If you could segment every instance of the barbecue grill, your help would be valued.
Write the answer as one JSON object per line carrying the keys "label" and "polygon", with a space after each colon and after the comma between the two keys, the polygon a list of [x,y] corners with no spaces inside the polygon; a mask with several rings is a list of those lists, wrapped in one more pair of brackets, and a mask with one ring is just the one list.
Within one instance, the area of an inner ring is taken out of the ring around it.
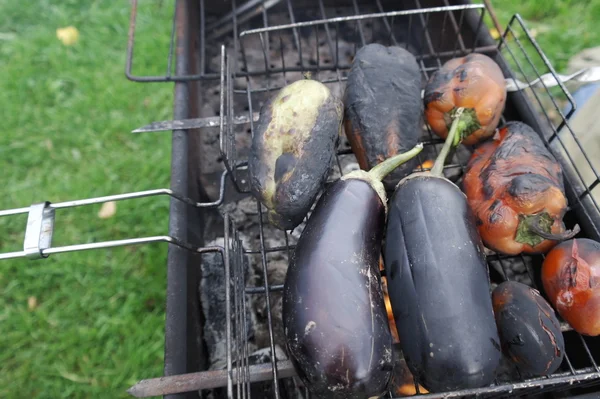
{"label": "barbecue grill", "polygon": [[[478,51],[492,57],[501,67],[509,85],[525,88],[509,92],[502,121],[521,120],[535,129],[563,166],[570,207],[564,223],[582,226],[582,236],[600,240],[600,210],[596,198],[599,175],[570,126],[569,119],[577,105],[517,13],[502,31],[490,5],[448,0],[374,1],[251,0],[246,2],[176,0],[164,75],[151,75],[136,67],[136,26],[139,3],[132,3],[125,76],[134,82],[175,82],[174,120],[156,123],[136,130],[140,134],[172,134],[171,187],[58,203],[42,202],[26,207],[0,211],[0,216],[28,214],[23,251],[0,254],[0,259],[23,257],[39,259],[56,253],[162,242],[168,243],[164,378],[144,380],[129,390],[134,396],[199,397],[309,397],[286,356],[278,331],[281,326],[277,298],[282,289],[281,280],[273,275],[283,271],[303,226],[291,232],[277,232],[264,221],[261,205],[250,196],[247,178],[247,152],[258,109],[269,95],[308,71],[340,96],[355,52],[363,45],[374,42],[405,47],[417,57],[424,81],[448,59]],[[54,210],[159,195],[171,197],[169,235],[52,247]],[[597,391],[600,383],[598,339],[581,336],[562,323],[567,353],[559,371],[549,377],[525,379],[515,367],[503,364],[493,385],[477,389],[429,394],[421,393],[416,379],[411,389],[423,397],[512,397],[530,395],[554,398]],[[539,271],[544,256],[504,256],[489,252],[487,256],[492,283],[513,279],[540,287]],[[419,170],[426,170],[427,161],[435,158],[443,142],[423,124],[422,140],[426,147],[419,157]],[[329,182],[358,166],[347,142],[342,141]],[[459,184],[470,152],[461,146],[445,167],[446,176]],[[489,33],[490,23],[502,34],[495,40]],[[392,389],[387,397],[396,397],[401,391]],[[257,344],[261,327],[264,345]],[[257,316],[257,307],[265,312]]]}

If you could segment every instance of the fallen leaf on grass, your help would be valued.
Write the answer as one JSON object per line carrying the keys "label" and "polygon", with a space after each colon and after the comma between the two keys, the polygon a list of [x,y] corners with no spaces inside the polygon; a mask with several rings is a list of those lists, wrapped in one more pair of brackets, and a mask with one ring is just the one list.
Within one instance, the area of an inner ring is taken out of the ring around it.
{"label": "fallen leaf on grass", "polygon": [[500,38],[500,34],[498,30],[495,28],[491,28],[489,32],[493,39],[496,40]]}
{"label": "fallen leaf on grass", "polygon": [[116,202],[112,201],[111,201],[104,203],[98,213],[98,217],[102,219],[106,219],[111,217],[115,215],[116,211]]}
{"label": "fallen leaf on grass", "polygon": [[79,161],[81,158],[81,152],[77,149],[71,149],[71,153],[73,158],[75,161]]}
{"label": "fallen leaf on grass", "polygon": [[27,302],[29,312],[37,308],[38,304],[37,302],[37,298],[34,296],[29,296]]}
{"label": "fallen leaf on grass", "polygon": [[70,381],[77,383],[88,384],[92,384],[93,386],[94,381],[93,377],[92,379],[82,376],[80,376],[74,373],[72,373],[66,370],[59,370],[59,373],[61,377]]}
{"label": "fallen leaf on grass", "polygon": [[58,28],[56,31],[56,35],[59,40],[66,46],[70,46],[74,44],[78,41],[79,36],[79,32],[76,27],[71,26],[63,28]]}
{"label": "fallen leaf on grass", "polygon": [[13,40],[17,38],[16,34],[9,32],[0,32],[0,40]]}

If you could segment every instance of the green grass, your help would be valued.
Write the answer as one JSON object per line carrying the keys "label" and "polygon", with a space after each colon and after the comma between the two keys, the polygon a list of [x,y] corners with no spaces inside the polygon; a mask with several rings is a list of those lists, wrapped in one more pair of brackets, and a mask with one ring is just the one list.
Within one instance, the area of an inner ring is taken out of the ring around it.
{"label": "green grass", "polygon": [[597,25],[600,20],[600,0],[490,0],[503,29],[515,13],[519,13],[526,23],[527,27],[534,35],[536,40],[550,60],[557,72],[564,72],[570,58],[585,48],[600,46],[600,30],[597,29]]}
{"label": "green grass", "polygon": [[[124,75],[129,2],[37,2],[33,4],[12,0],[0,2],[0,64],[0,102],[3,123],[0,135],[1,209],[26,206],[42,200],[59,201],[169,186],[170,139],[168,134],[131,135],[132,129],[150,121],[172,117],[173,84],[141,84],[128,81]],[[166,245],[154,245],[55,255],[40,261],[13,260],[0,262],[0,398],[46,397],[126,397],[125,389],[140,378],[162,375],[163,358]],[[114,217],[104,220],[98,218],[99,205],[57,212],[55,245],[167,233],[169,200],[161,198],[119,202]],[[165,62],[173,8],[170,2],[143,2],[140,7],[138,36],[146,36],[138,66],[150,72],[163,72],[162,64],[153,71],[145,64]],[[0,218],[0,252],[20,249],[26,217]],[[80,39],[76,45],[67,47],[56,38],[56,29],[71,25],[80,29]],[[38,306],[32,310],[27,309],[30,296],[36,298]]]}
{"label": "green grass", "polygon": [[[172,117],[172,83],[142,84],[127,81],[124,72],[129,3],[118,1],[41,1],[33,3],[14,0],[0,1],[0,108],[2,112],[2,130],[0,134],[1,209],[26,206],[42,200],[59,201],[169,186],[170,143],[169,134],[131,135],[130,130],[148,122]],[[162,375],[166,246],[154,245],[54,255],[48,259],[36,261],[14,260],[0,262],[0,398],[126,397],[125,389],[140,378]],[[558,70],[563,68],[570,56],[587,46],[600,45],[600,34],[594,22],[600,21],[600,2],[497,0],[493,2],[503,25],[517,9],[537,33],[536,38]],[[99,205],[57,212],[55,245],[167,233],[168,199],[162,198],[118,202],[116,216],[103,221],[97,217]],[[173,9],[172,2],[149,1],[140,3],[137,34],[140,39],[135,65],[137,72],[163,74]],[[0,218],[0,252],[20,249],[25,221],[24,216]],[[72,25],[80,30],[80,41],[67,48],[56,37],[55,29]],[[29,297],[37,300],[37,306],[29,310]]]}

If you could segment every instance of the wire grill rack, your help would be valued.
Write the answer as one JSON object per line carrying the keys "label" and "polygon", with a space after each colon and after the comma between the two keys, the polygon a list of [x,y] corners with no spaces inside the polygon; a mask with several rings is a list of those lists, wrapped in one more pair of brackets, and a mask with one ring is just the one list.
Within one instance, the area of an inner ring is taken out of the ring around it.
{"label": "wire grill rack", "polygon": [[[227,397],[250,398],[252,382],[268,379],[272,382],[274,397],[280,398],[280,385],[295,374],[289,362],[272,356],[267,372],[249,364],[246,325],[246,303],[249,295],[264,295],[266,303],[271,354],[275,353],[271,293],[281,291],[282,286],[270,284],[267,271],[270,254],[280,252],[290,254],[295,249],[292,234],[284,232],[286,246],[269,247],[264,237],[269,226],[263,220],[263,208],[256,202],[260,239],[258,248],[244,247],[234,222],[224,214],[224,246],[199,247],[172,235],[133,238],[120,240],[52,247],[55,210],[115,201],[165,195],[174,201],[193,208],[209,209],[221,207],[227,200],[226,186],[240,193],[248,193],[245,151],[238,147],[237,137],[254,131],[255,114],[266,97],[308,71],[338,94],[342,92],[354,52],[363,45],[374,42],[390,45],[405,46],[417,57],[424,81],[448,59],[474,52],[486,53],[497,61],[507,78],[529,83],[548,73],[556,78],[556,73],[518,14],[513,17],[501,36],[494,41],[488,33],[488,21],[496,21],[489,7],[483,4],[452,4],[448,1],[412,0],[391,8],[382,0],[362,4],[354,0],[333,8],[324,0],[314,2],[269,0],[249,1],[239,8],[233,0],[228,14],[216,18],[206,11],[209,2],[200,0],[198,12],[199,26],[199,69],[192,73],[184,68],[171,69],[177,51],[174,39],[178,28],[177,13],[174,18],[165,76],[136,75],[133,71],[137,0],[133,0],[126,63],[126,77],[141,82],[216,80],[220,81],[219,139],[223,167],[218,198],[213,201],[197,201],[172,189],[165,188],[57,203],[43,202],[26,207],[0,211],[0,217],[28,213],[23,250],[0,254],[0,259],[24,257],[41,259],[56,253],[160,242],[166,242],[196,254],[218,253],[223,259],[225,279],[227,357],[225,374],[218,378],[211,372],[197,372],[191,384],[178,386],[165,384],[162,394],[185,392],[195,389],[225,387]],[[522,120],[537,130],[563,167],[570,208],[565,220],[569,224],[579,223],[585,236],[600,240],[600,208],[596,199],[600,180],[597,170],[568,121],[577,107],[563,83],[551,89],[543,81],[540,85],[509,94],[506,108],[501,121]],[[598,340],[577,334],[564,322],[563,329],[567,346],[565,360],[556,374],[542,378],[524,379],[516,369],[517,377],[509,380],[497,379],[490,387],[423,395],[415,380],[415,392],[424,397],[511,397],[579,388],[600,384]],[[489,252],[488,259],[492,280],[497,283],[514,277],[511,268],[518,264],[525,268],[530,285],[540,286],[539,269],[544,256],[507,257]],[[423,122],[422,141],[427,148],[419,155],[419,170],[427,170],[426,163],[437,155],[442,143]],[[461,147],[444,168],[446,175],[459,184],[470,152]],[[247,255],[260,260],[264,285],[247,287],[244,277],[244,259]],[[329,182],[336,181],[354,156],[345,142],[339,150]],[[208,60],[212,49],[206,44],[221,41],[220,70],[211,70]]]}

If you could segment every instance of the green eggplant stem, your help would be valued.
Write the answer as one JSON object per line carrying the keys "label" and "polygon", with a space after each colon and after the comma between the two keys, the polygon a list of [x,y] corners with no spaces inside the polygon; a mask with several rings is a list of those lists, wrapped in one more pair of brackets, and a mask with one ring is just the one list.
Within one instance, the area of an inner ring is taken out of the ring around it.
{"label": "green eggplant stem", "polygon": [[462,131],[467,127],[467,122],[460,118],[465,108],[461,107],[456,110],[450,130],[443,147],[435,161],[434,165],[431,170],[431,175],[442,176],[443,174],[443,170],[446,159],[452,147],[458,146],[461,140]]}
{"label": "green eggplant stem", "polygon": [[399,154],[389,158],[375,166],[368,172],[374,179],[378,181],[382,181],[385,177],[395,169],[406,162],[410,160],[420,153],[423,149],[423,144],[419,143],[409,151]]}

